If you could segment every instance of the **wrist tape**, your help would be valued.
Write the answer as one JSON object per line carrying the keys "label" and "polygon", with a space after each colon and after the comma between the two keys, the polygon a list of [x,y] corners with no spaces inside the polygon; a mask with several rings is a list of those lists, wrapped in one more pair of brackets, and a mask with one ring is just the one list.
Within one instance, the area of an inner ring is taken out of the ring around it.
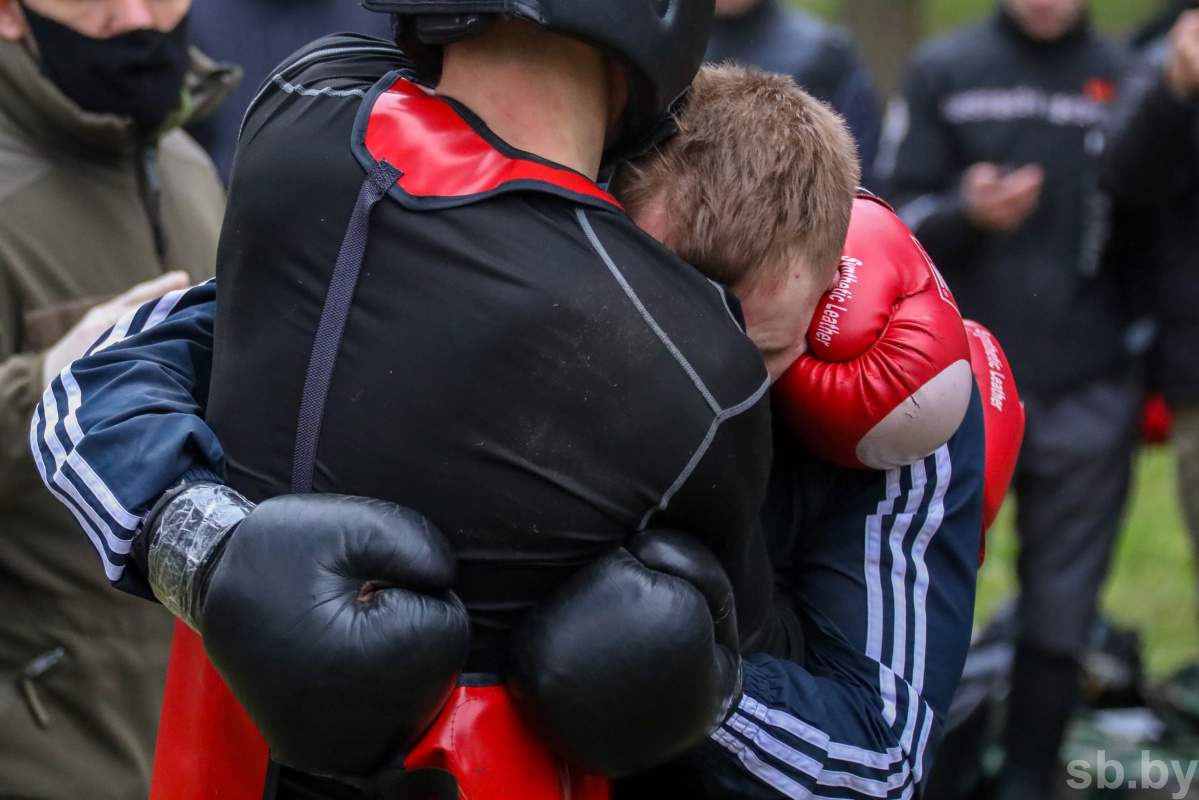
{"label": "wrist tape", "polygon": [[149,528],[143,535],[153,536],[149,549],[148,570],[149,582],[155,596],[165,607],[191,628],[199,632],[198,620],[203,593],[213,564],[223,548],[226,538],[254,507],[253,503],[229,487],[216,484],[194,484],[168,498],[165,506],[151,513]]}

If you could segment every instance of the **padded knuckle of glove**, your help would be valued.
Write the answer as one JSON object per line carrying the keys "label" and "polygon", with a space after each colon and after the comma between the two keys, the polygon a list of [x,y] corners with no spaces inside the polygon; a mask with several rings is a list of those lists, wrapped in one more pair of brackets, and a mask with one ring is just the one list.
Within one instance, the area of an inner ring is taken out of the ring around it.
{"label": "padded knuckle of glove", "polygon": [[[665,762],[701,742],[723,720],[733,699],[740,693],[740,664],[731,589],[718,561],[699,543],[672,530],[663,542],[653,542],[653,534],[640,534],[633,542],[583,569],[527,615],[512,635],[507,682],[520,710],[562,756],[592,773],[620,777]],[[697,564],[686,564],[687,557],[696,557]],[[718,624],[715,609],[726,618]]]}
{"label": "padded knuckle of glove", "polygon": [[959,311],[943,279],[914,237],[887,205],[865,195],[856,199],[837,284],[821,299],[808,332],[810,348],[779,381],[774,390],[775,408],[788,428],[805,447],[823,459],[848,468],[892,469],[922,459],[949,440],[964,418],[970,401],[972,381],[969,347]]}
{"label": "padded knuckle of glove", "polygon": [[456,569],[450,547],[433,525],[416,513],[382,501],[326,495],[303,495],[270,499],[253,510],[228,540],[203,600],[200,628],[209,657],[272,748],[273,757],[282,764],[314,774],[348,776],[368,774],[412,744],[430,726],[451,693],[469,651],[469,625],[466,610],[451,590]]}
{"label": "padded knuckle of glove", "polygon": [[739,639],[734,596],[731,584],[720,562],[711,551],[689,535],[673,530],[646,531],[634,537],[627,546],[630,553],[648,569],[682,579],[701,593],[707,603],[712,619],[717,643],[737,651]]}

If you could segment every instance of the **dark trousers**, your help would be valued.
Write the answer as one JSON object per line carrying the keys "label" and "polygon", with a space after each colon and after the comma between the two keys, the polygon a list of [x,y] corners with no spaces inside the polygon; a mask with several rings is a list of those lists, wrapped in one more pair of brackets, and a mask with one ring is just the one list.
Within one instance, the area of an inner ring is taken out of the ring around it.
{"label": "dark trousers", "polygon": [[1020,597],[1018,606],[1023,640],[1049,654],[1075,657],[1085,644],[1096,613],[1099,590],[1106,575],[1129,492],[1143,390],[1138,380],[1096,382],[1069,394],[1051,397],[1025,396],[1027,420],[1026,434],[1014,482],[1018,503]]}

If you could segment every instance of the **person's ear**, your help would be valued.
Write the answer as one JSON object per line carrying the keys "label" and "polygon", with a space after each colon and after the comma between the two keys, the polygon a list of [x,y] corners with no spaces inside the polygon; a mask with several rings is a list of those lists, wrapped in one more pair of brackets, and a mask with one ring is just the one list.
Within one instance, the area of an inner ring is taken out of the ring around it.
{"label": "person's ear", "polygon": [[27,25],[18,0],[0,0],[0,38],[11,41],[19,41],[25,38],[27,31]]}

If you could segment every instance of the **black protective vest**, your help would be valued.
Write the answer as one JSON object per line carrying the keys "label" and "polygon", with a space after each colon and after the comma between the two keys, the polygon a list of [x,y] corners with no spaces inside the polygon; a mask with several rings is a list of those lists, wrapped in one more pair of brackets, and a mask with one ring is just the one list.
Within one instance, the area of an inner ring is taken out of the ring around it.
{"label": "black protective vest", "polygon": [[459,559],[458,591],[471,613],[476,653],[470,669],[493,668],[506,633],[522,613],[576,570],[644,526],[668,524],[688,531],[712,545],[739,586],[739,613],[751,633],[769,594],[769,569],[754,528],[771,455],[766,369],[736,321],[729,296],[633,225],[616,202],[582,175],[508,147],[460,104],[434,97],[413,80],[399,51],[377,40],[342,35],[317,42],[293,58],[256,98],[242,133],[218,262],[219,303],[208,421],[227,448],[230,483],[254,500],[303,490],[370,496],[398,503],[428,516],[448,538]]}

